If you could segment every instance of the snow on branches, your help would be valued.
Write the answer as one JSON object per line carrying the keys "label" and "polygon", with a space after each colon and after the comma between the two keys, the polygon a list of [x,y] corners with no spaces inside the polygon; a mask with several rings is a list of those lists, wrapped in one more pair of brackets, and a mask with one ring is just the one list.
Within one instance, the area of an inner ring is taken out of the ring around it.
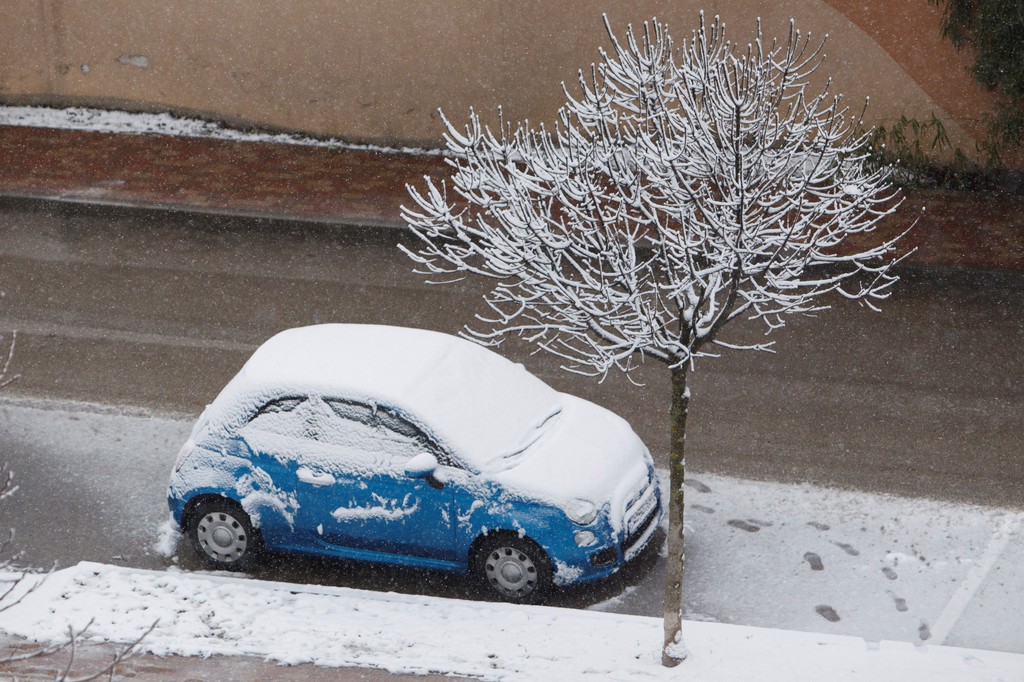
{"label": "snow on branches", "polygon": [[425,190],[408,187],[415,205],[403,208],[405,220],[421,241],[416,251],[405,249],[425,274],[451,277],[472,273],[497,280],[486,300],[491,310],[468,335],[491,345],[516,333],[566,360],[566,369],[604,376],[613,366],[628,372],[644,355],[681,368],[721,347],[770,350],[772,343],[736,344],[721,338],[722,327],[740,316],[763,321],[767,331],[783,326],[787,315],[812,313],[829,307],[823,296],[834,292],[873,306],[897,279],[891,272],[895,239],[865,248],[849,246],[848,236],[871,232],[900,203],[888,180],[889,169],[867,167],[867,137],[858,118],[830,93],[830,80],[814,89],[811,79],[822,63],[823,51],[791,26],[787,41],[766,43],[759,28],[755,42],[745,46],[729,42],[717,17],[708,27],[702,14],[699,28],[677,49],[663,24],[654,20],[619,41],[606,22],[612,45],[570,91],[553,128],[504,122],[488,128],[474,110],[463,128],[444,118],[452,185],[427,178]]}

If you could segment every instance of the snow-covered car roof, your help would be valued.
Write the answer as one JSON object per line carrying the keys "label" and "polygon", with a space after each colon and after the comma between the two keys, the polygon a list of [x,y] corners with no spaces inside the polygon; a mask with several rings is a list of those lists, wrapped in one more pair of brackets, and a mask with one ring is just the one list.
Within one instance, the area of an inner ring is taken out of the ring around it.
{"label": "snow-covered car roof", "polygon": [[285,330],[263,343],[211,405],[204,421],[234,432],[266,400],[288,394],[295,395],[317,394],[329,397],[341,397],[397,407],[451,447],[472,468],[483,470],[496,458],[516,448],[561,405],[561,395],[520,366],[468,340],[428,330],[373,325],[327,324]]}

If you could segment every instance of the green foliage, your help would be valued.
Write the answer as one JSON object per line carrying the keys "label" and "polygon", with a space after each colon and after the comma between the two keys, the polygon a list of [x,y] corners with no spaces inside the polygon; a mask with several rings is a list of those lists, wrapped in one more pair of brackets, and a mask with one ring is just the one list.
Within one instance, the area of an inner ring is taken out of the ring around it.
{"label": "green foliage", "polygon": [[[953,146],[941,120],[932,113],[930,120],[902,117],[890,126],[880,126],[871,131],[872,163],[878,166],[891,165],[894,169],[893,180],[903,187],[939,187],[953,189],[988,189],[998,183],[1000,174],[996,168],[981,165],[964,154],[962,150]],[[951,157],[951,162],[941,164],[937,159]]]}
{"label": "green foliage", "polygon": [[1024,0],[929,0],[933,5],[945,4],[942,32],[959,49],[969,45],[977,55],[971,71],[978,81],[1000,96],[999,104],[986,117],[990,133],[981,147],[990,165],[1001,165],[1004,153],[1011,149],[1019,148],[1024,140]]}

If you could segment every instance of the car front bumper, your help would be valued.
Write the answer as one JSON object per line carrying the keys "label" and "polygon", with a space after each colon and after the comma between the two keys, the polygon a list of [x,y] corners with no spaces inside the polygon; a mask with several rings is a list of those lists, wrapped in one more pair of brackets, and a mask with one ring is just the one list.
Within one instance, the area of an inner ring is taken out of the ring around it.
{"label": "car front bumper", "polygon": [[654,505],[632,529],[622,531],[615,542],[578,549],[570,554],[554,560],[555,580],[556,585],[564,586],[601,579],[613,574],[635,558],[647,547],[659,528],[663,513],[660,495],[655,491]]}

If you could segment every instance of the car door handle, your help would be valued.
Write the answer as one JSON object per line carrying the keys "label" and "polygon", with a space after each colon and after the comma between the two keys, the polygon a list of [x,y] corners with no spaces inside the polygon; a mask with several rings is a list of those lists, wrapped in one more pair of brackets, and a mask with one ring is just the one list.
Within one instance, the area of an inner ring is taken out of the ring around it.
{"label": "car door handle", "polygon": [[302,482],[316,486],[333,485],[336,481],[334,476],[326,472],[318,472],[305,467],[300,467],[297,472],[298,479]]}

